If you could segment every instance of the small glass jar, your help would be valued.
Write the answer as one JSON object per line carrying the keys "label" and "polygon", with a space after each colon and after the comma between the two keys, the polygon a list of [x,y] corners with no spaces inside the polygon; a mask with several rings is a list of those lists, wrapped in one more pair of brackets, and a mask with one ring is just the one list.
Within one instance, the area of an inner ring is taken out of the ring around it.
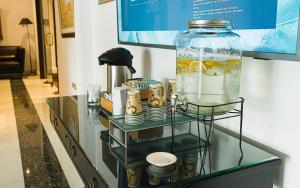
{"label": "small glass jar", "polygon": [[[175,41],[177,54],[176,67],[176,93],[180,99],[194,104],[206,106],[219,105],[237,101],[238,100],[240,88],[241,56],[242,58],[240,37],[239,35],[231,31],[229,21],[221,20],[193,20],[189,22],[189,31],[178,36]],[[235,105],[223,105],[225,106],[216,108],[214,112],[227,112],[233,109]],[[206,108],[200,108],[201,112],[209,111],[212,109]]]}

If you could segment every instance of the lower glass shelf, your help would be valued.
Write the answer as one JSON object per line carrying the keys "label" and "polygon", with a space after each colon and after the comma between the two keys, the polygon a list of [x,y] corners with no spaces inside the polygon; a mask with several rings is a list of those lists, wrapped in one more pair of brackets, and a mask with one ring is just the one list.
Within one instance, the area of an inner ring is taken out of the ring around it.
{"label": "lower glass shelf", "polygon": [[[127,149],[118,144],[115,141],[114,144],[110,144],[111,153],[116,157],[121,164],[126,167],[131,166],[142,166],[145,164],[146,160],[145,160],[147,155],[153,152],[169,152],[175,154],[179,158],[186,153],[198,153],[200,148],[210,147],[210,145],[206,143],[206,141],[201,139],[199,148],[199,141],[198,137],[190,133],[185,133],[187,134],[178,135],[174,137],[174,141],[172,146],[172,137],[166,137],[151,141],[133,144],[129,145]],[[111,137],[111,143],[115,140]]]}

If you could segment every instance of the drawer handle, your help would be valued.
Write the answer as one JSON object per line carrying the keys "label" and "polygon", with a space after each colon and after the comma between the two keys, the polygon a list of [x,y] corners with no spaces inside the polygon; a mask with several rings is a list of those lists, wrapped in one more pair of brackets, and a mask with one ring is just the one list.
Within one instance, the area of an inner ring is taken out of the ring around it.
{"label": "drawer handle", "polygon": [[89,188],[95,188],[95,184],[96,180],[93,176],[93,178],[90,178],[89,181]]}
{"label": "drawer handle", "polygon": [[57,118],[55,118],[53,123],[55,128],[57,128]]}
{"label": "drawer handle", "polygon": [[72,156],[76,156],[76,147],[74,146],[71,147],[71,152]]}

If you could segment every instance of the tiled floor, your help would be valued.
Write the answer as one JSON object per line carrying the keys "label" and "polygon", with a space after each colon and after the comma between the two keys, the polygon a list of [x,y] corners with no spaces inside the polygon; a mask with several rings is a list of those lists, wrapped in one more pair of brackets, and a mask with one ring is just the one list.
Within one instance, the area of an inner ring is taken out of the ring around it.
{"label": "tiled floor", "polygon": [[22,80],[10,80],[12,92],[13,100],[15,109],[16,123],[17,126],[20,144],[21,157],[22,161],[25,187],[58,187],[56,188],[65,187],[63,188],[69,187],[67,180],[62,170],[56,155],[47,135],[44,129],[41,121],[38,115],[34,105],[28,93]]}
{"label": "tiled floor", "polygon": [[[0,80],[0,188],[21,188],[25,186],[22,164],[16,121],[13,96],[12,96],[10,80]],[[42,80],[32,77],[23,80],[31,100],[31,106],[34,106],[45,131],[42,131],[42,137],[46,139],[46,135],[49,137],[51,144],[60,163],[71,187],[78,188],[84,187],[83,183],[67,153],[64,149],[49,119],[49,109],[45,101],[46,97],[58,96],[54,94],[57,90],[48,84],[44,84],[44,80]],[[27,173],[31,173],[29,169],[24,168],[24,173],[26,178]],[[48,150],[47,146],[42,149]],[[14,99],[17,101],[18,97]],[[26,187],[30,187],[27,184]]]}
{"label": "tiled floor", "polygon": [[58,158],[61,166],[68,180],[70,187],[75,188],[80,188],[85,187],[76,169],[64,148],[61,142],[50,121],[49,117],[49,108],[45,100],[46,97],[51,97],[58,96],[53,93],[58,89],[53,88],[48,84],[44,84],[44,81],[36,78],[32,78],[28,79],[23,79],[23,81],[29,94],[37,112],[45,130],[48,136]]}
{"label": "tiled floor", "polygon": [[10,84],[10,80],[0,80],[0,188],[20,188],[24,187],[24,180],[22,166],[18,136],[15,118],[15,114],[13,101]]}

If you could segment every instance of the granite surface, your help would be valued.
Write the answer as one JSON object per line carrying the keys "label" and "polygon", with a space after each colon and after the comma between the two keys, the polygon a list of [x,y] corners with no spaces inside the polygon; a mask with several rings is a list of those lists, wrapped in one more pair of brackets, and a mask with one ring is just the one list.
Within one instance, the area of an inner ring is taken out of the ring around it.
{"label": "granite surface", "polygon": [[30,98],[28,93],[22,80],[11,80],[11,84],[15,113],[21,153],[23,171],[24,175],[25,187],[32,188],[48,187],[46,188],[55,187],[64,188],[69,187],[67,180],[63,172],[47,135],[45,131],[34,106]]}

